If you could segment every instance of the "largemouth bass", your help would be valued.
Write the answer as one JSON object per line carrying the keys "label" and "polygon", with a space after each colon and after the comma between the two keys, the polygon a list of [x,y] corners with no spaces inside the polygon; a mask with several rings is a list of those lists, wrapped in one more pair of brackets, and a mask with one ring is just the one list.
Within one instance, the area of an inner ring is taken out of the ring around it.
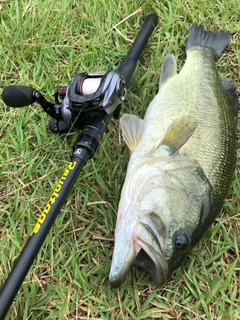
{"label": "largemouth bass", "polygon": [[125,277],[132,263],[146,270],[150,275],[157,286],[163,285],[210,226],[219,213],[230,186],[233,170],[235,164],[236,124],[238,105],[235,83],[229,79],[219,79],[215,65],[233,36],[227,31],[207,31],[201,25],[192,24],[186,46],[187,58],[185,64],[178,75],[175,57],[170,53],[165,59],[160,76],[159,92],[150,104],[143,120],[133,115],[124,114],[120,120],[124,139],[131,152],[125,181],[122,189],[115,232],[115,243],[109,280],[112,287],[118,287]]}

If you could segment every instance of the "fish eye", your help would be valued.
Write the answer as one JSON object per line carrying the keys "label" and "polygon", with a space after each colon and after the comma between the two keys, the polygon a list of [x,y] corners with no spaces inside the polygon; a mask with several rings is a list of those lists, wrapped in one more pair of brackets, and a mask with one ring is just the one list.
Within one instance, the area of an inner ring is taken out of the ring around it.
{"label": "fish eye", "polygon": [[186,249],[188,247],[188,243],[187,236],[183,233],[176,233],[174,236],[173,241],[176,249],[179,250]]}

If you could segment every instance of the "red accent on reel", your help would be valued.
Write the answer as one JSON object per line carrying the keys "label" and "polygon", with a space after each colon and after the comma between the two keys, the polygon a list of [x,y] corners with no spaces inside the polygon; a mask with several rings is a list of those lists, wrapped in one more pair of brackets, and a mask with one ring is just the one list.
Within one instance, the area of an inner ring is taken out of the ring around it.
{"label": "red accent on reel", "polygon": [[58,90],[59,97],[63,100],[65,98],[66,94],[66,92],[67,86],[61,86]]}

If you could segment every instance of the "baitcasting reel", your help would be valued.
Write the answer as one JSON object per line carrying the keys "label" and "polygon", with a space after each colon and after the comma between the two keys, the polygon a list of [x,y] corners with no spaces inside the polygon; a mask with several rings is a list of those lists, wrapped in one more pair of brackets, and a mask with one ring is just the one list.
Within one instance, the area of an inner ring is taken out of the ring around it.
{"label": "baitcasting reel", "polygon": [[[22,86],[9,86],[4,89],[2,96],[5,103],[12,107],[22,107],[31,104],[36,101],[42,106],[43,110],[51,116],[49,123],[50,130],[54,133],[60,133],[67,132],[72,127],[82,129],[90,119],[96,117],[101,118],[104,113],[112,114],[116,119],[119,115],[121,103],[125,100],[127,90],[126,89],[125,78],[116,71],[113,70],[108,72],[102,71],[88,74],[86,73],[81,73],[72,78],[68,86],[61,86],[55,93],[55,103],[53,104],[47,101],[43,96],[43,95],[33,88]],[[59,102],[59,98],[63,101]]]}
{"label": "baitcasting reel", "polygon": [[[66,126],[66,129],[70,127],[74,123],[75,126],[81,129],[84,125],[84,121],[85,117],[90,117],[95,116],[95,112],[104,111],[109,114],[114,113],[115,118],[119,117],[116,111],[120,104],[125,100],[126,94],[125,78],[116,71],[104,72],[106,71],[100,71],[92,74],[83,73],[76,75],[71,81],[68,86],[61,86],[55,94],[56,103],[59,105],[58,97],[62,98],[61,109],[61,117]],[[50,129],[56,133],[55,124],[52,128],[52,123],[50,123]],[[57,132],[62,132],[58,126]],[[80,112],[82,116],[79,117]]]}

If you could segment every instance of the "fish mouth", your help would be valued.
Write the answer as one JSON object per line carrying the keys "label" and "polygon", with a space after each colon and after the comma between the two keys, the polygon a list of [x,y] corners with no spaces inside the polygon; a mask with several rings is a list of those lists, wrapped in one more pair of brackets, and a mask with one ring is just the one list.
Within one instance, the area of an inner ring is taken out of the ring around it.
{"label": "fish mouth", "polygon": [[168,266],[162,250],[163,241],[159,237],[158,230],[154,230],[147,224],[139,221],[133,228],[130,241],[127,247],[123,237],[119,242],[119,238],[116,239],[113,256],[112,264],[109,277],[110,287],[115,288],[119,287],[122,283],[131,265],[133,264],[147,271],[156,286],[161,286],[168,280]]}
{"label": "fish mouth", "polygon": [[148,273],[152,280],[154,284],[158,287],[162,286],[167,280],[167,276],[165,270],[159,260],[156,264],[156,262],[152,260],[150,256],[142,249],[141,249],[134,261],[133,264],[143,269]]}

